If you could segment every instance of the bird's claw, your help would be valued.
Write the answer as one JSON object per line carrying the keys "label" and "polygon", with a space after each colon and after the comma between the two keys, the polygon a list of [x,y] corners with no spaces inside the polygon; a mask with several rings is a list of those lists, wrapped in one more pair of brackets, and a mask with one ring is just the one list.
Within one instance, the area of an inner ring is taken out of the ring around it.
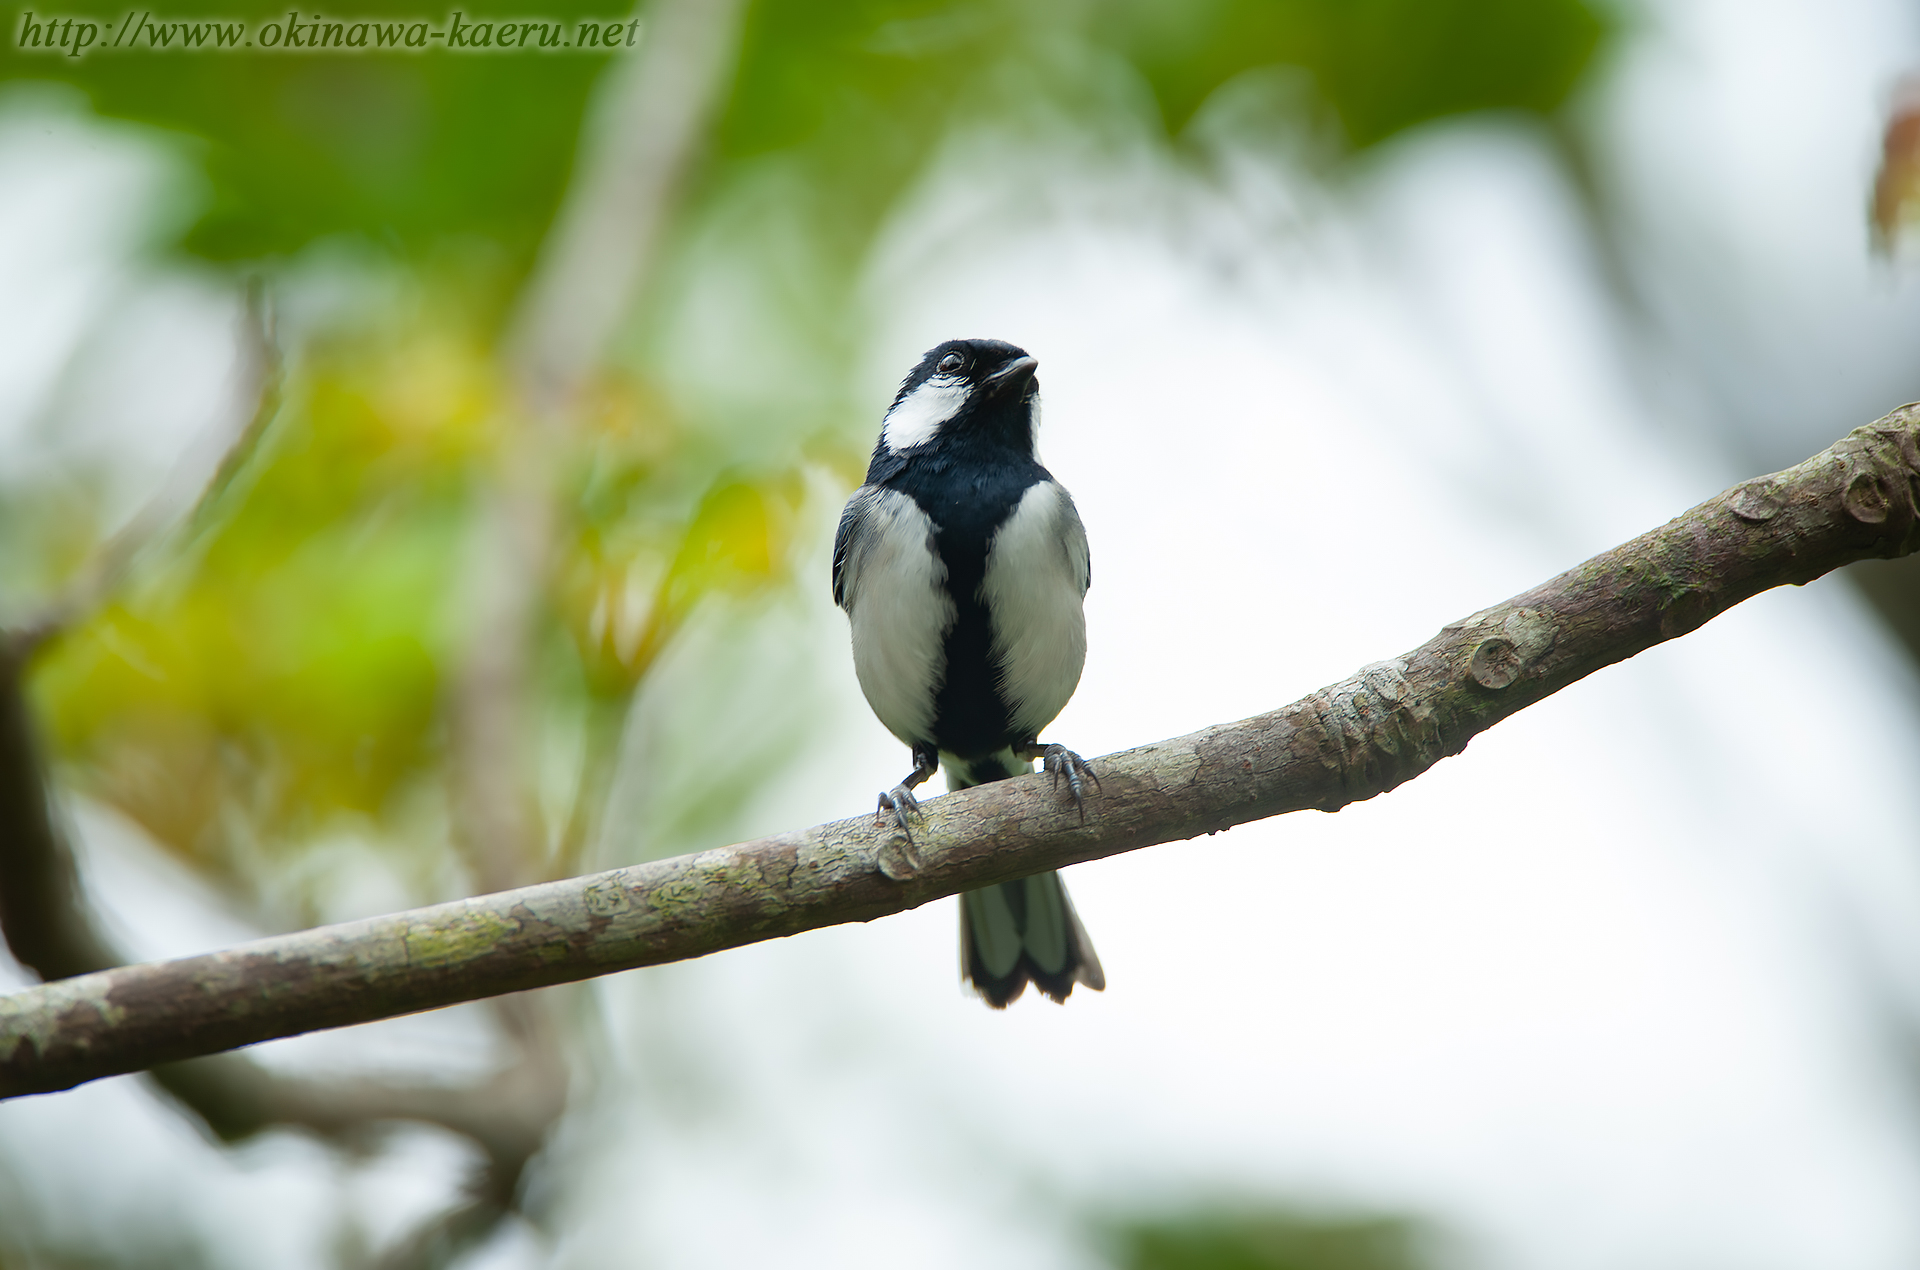
{"label": "bird's claw", "polygon": [[1099,779],[1089,763],[1076,753],[1059,744],[1048,744],[1041,748],[1038,756],[1042,761],[1044,770],[1050,775],[1053,788],[1057,791],[1062,780],[1065,780],[1082,823],[1086,822],[1085,791],[1086,782],[1090,781],[1096,791],[1100,788]]}
{"label": "bird's claw", "polygon": [[921,808],[910,787],[903,783],[880,795],[876,812],[876,821],[883,823],[887,812],[891,811],[896,822],[909,844],[914,843],[908,818],[921,815]]}

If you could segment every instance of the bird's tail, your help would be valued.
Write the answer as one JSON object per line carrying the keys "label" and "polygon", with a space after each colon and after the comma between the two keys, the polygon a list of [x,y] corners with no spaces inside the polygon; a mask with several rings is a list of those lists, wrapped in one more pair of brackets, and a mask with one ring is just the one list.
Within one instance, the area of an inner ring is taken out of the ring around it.
{"label": "bird's tail", "polygon": [[[994,1008],[1004,1008],[1021,995],[1029,981],[1051,1000],[1064,1003],[1077,982],[1099,992],[1106,986],[1100,962],[1057,872],[1049,872],[961,894],[960,944],[962,976]],[[971,762],[942,756],[950,789],[959,789],[1032,772],[1031,762],[1019,759],[1010,750]]]}

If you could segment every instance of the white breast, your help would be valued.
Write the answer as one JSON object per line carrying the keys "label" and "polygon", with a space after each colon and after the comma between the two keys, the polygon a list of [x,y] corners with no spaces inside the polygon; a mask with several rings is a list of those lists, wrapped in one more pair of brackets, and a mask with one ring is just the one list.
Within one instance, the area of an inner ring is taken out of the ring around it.
{"label": "white breast", "polygon": [[844,592],[851,627],[856,676],[874,713],[893,735],[909,746],[930,741],[934,715],[934,697],[945,667],[944,640],[955,619],[955,608],[944,587],[947,570],[932,546],[933,523],[910,497],[899,492],[868,487],[854,496],[867,501],[845,563]]}
{"label": "white breast", "polygon": [[1023,736],[1035,736],[1062,711],[1076,687],[1085,661],[1086,642],[1082,601],[1090,578],[1087,538],[1071,499],[1060,485],[1049,481],[1029,487],[1015,511],[996,533],[990,547],[981,592],[992,620],[995,655],[1002,669],[1002,690],[1011,708],[1013,728]]}

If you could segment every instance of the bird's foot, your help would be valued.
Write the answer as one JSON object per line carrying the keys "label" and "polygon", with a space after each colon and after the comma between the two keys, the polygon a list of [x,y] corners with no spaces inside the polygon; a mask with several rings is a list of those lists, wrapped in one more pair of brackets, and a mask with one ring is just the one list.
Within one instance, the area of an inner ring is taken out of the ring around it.
{"label": "bird's foot", "polygon": [[938,751],[930,745],[913,747],[915,768],[900,784],[880,795],[876,813],[876,821],[883,824],[889,810],[911,848],[913,841],[909,819],[921,815],[920,806],[912,791],[938,771]]}
{"label": "bird's foot", "polygon": [[1059,744],[1040,744],[1036,742],[1024,748],[1020,753],[1022,758],[1042,760],[1044,771],[1050,775],[1055,791],[1065,781],[1081,821],[1086,822],[1085,794],[1088,782],[1097,791],[1100,787],[1099,779],[1089,763],[1076,753]]}
{"label": "bird's foot", "polygon": [[876,816],[877,825],[884,829],[890,819],[899,830],[902,837],[886,836],[875,852],[875,862],[881,873],[897,882],[904,882],[921,872],[926,864],[918,851],[909,824],[909,818],[920,814],[919,804],[908,787],[903,784],[880,795]]}
{"label": "bird's foot", "polygon": [[910,845],[913,841],[909,818],[921,816],[921,808],[909,785],[903,782],[892,789],[880,794],[876,814],[876,824],[884,824],[888,812],[891,811],[894,821],[905,836]]}

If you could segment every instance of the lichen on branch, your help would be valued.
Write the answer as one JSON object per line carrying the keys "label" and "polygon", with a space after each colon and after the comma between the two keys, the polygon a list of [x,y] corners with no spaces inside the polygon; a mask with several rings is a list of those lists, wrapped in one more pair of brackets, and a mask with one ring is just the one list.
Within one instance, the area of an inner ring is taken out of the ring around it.
{"label": "lichen on branch", "polygon": [[1905,556],[1920,548],[1920,406],[1906,406],[1791,469],[1745,483],[1517,597],[1448,625],[1427,643],[1276,711],[1096,760],[1102,794],[1085,824],[1034,775],[930,800],[912,853],[899,851],[895,830],[869,815],[677,858],[269,939],[202,956],[102,971],[0,997],[0,1097],[40,1092],[260,1041],[696,956],[819,927],[886,916],[956,892],[1302,809],[1334,810],[1411,780],[1494,724],[1599,669],[1695,629],[1725,609],[1774,586],[1804,583],[1858,559]]}

